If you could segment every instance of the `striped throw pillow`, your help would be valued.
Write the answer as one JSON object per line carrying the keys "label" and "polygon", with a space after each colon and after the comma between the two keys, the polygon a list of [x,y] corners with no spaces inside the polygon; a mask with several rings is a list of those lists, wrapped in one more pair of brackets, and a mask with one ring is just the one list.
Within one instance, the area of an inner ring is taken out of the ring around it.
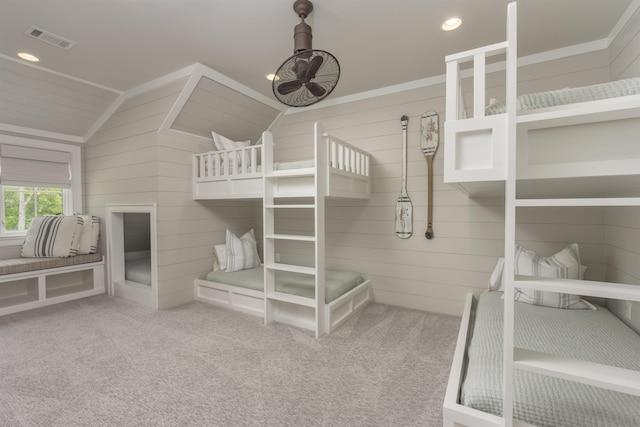
{"label": "striped throw pillow", "polygon": [[78,254],[88,254],[97,253],[97,245],[99,237],[100,227],[100,221],[99,217],[88,215],[77,215],[83,220],[83,225],[78,248]]}
{"label": "striped throw pillow", "polygon": [[57,216],[37,216],[33,218],[22,248],[21,257],[69,257],[77,255],[77,250],[83,225],[82,218],[75,215],[64,216],[61,215]]}
{"label": "striped throw pillow", "polygon": [[[574,243],[550,257],[541,257],[533,251],[527,250],[516,244],[514,266],[516,275],[572,279],[583,279],[583,270],[580,259],[578,245]],[[537,290],[515,288],[515,300],[529,304],[566,309],[587,309],[596,310],[594,306],[577,295]]]}
{"label": "striped throw pillow", "polygon": [[233,234],[230,230],[226,230],[226,241],[227,263],[226,272],[233,272],[256,267],[260,265],[260,261],[257,249],[257,243],[253,229],[252,229],[239,238]]}

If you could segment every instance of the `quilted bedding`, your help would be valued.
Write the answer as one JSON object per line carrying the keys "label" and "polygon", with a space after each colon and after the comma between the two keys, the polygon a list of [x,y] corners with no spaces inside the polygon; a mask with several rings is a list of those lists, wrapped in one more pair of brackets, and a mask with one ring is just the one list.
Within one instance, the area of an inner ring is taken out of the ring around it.
{"label": "quilted bedding", "polygon": [[[523,111],[596,100],[640,94],[640,78],[631,78],[611,82],[576,88],[572,88],[522,95],[517,97],[517,112]],[[490,115],[504,113],[506,110],[506,103],[501,101],[490,105],[486,107],[485,114]]]}
{"label": "quilted bedding", "polygon": [[[598,310],[569,310],[537,306],[516,302],[515,345],[518,347],[640,371],[640,336],[629,328],[604,307],[598,306]],[[514,417],[541,427],[579,426],[584,427],[596,426],[635,427],[640,426],[640,397],[633,396],[523,371],[515,371],[515,396]],[[496,415],[502,414],[502,365],[503,303],[500,292],[487,292],[480,296],[477,308],[473,333],[468,349],[468,365],[465,378],[461,391],[461,404]]]}

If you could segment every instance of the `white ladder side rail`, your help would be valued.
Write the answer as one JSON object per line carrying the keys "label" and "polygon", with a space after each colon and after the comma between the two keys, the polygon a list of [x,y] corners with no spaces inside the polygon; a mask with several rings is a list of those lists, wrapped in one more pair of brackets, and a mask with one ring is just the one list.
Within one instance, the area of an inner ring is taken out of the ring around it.
{"label": "white ladder side rail", "polygon": [[275,270],[266,267],[275,264],[275,240],[266,237],[275,234],[275,213],[271,206],[274,206],[274,185],[273,181],[270,177],[273,173],[274,156],[273,151],[273,137],[270,132],[264,131],[262,137],[262,171],[264,175],[263,182],[263,250],[264,276],[264,323],[267,324],[275,321],[276,308],[272,301],[271,302],[267,296],[275,292]]}
{"label": "white ladder side rail", "polygon": [[324,309],[325,303],[325,196],[327,193],[329,174],[328,175],[329,161],[329,153],[330,147],[329,138],[324,136],[323,126],[318,121],[314,125],[314,153],[316,169],[315,180],[315,194],[314,198],[315,210],[314,214],[315,254],[315,316],[316,338],[318,338],[329,331],[328,319],[325,318],[326,314]]}
{"label": "white ladder side rail", "polygon": [[503,346],[503,414],[505,427],[511,427],[514,422],[513,418],[514,402],[514,293],[514,257],[516,218],[516,128],[517,70],[517,4],[513,2],[508,4],[507,18],[506,75],[506,102],[507,106],[506,117],[506,132],[507,142],[505,146],[507,151],[507,171],[505,183],[505,260],[504,271],[506,275],[506,285],[504,293]]}

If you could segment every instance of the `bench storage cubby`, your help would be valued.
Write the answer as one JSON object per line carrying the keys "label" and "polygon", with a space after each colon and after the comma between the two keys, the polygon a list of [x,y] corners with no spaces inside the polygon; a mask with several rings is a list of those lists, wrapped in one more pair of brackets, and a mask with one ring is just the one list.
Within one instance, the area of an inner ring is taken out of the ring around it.
{"label": "bench storage cubby", "polygon": [[65,258],[20,258],[0,260],[0,315],[4,315],[100,294],[105,292],[104,279],[104,260],[101,254],[91,254]]}

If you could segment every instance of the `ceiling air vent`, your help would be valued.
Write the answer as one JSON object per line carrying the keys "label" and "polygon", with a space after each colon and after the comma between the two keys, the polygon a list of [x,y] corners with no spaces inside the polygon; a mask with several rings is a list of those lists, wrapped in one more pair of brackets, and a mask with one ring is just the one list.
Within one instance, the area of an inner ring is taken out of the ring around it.
{"label": "ceiling air vent", "polygon": [[72,41],[68,40],[44,30],[35,27],[31,27],[24,33],[30,36],[47,43],[58,47],[64,49],[68,49],[75,45],[76,43]]}

